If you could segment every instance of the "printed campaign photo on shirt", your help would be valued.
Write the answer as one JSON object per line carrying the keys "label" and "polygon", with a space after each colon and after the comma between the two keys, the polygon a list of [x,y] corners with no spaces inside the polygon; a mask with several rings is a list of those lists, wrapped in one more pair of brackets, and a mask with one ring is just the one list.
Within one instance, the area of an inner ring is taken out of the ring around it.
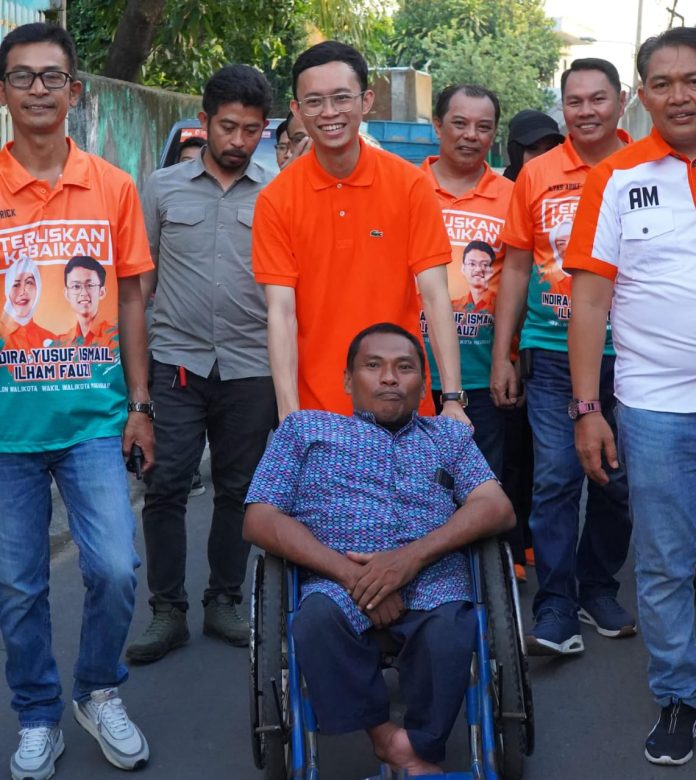
{"label": "printed campaign photo on shirt", "polygon": [[118,303],[117,281],[114,268],[110,225],[107,220],[52,220],[0,230],[0,267],[5,297],[0,323],[0,392],[34,389],[65,391],[110,385],[110,372],[117,366],[121,382],[119,339],[117,325]]}

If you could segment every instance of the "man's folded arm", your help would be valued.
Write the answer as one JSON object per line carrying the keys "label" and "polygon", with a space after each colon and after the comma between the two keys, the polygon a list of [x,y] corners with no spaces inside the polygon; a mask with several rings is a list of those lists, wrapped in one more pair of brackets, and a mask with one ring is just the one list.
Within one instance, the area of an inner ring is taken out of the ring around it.
{"label": "man's folded arm", "polygon": [[247,506],[244,520],[243,533],[244,539],[275,555],[286,559],[321,576],[336,582],[350,591],[353,586],[361,567],[343,555],[320,542],[306,526],[281,511],[272,504],[262,503],[252,503]]}

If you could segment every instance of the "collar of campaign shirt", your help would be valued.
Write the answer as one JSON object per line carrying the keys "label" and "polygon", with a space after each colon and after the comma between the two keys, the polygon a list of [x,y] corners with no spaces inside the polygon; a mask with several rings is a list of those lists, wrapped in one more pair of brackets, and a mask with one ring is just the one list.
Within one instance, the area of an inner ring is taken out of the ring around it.
{"label": "collar of campaign shirt", "polygon": [[371,423],[377,427],[382,429],[393,435],[397,435],[414,425],[418,417],[418,412],[414,410],[411,414],[410,420],[403,425],[398,431],[392,431],[377,422],[374,413],[366,411],[354,410],[353,416],[365,422]]}
{"label": "collar of campaign shirt", "polygon": [[492,170],[488,163],[484,161],[484,173],[477,183],[476,186],[459,196],[454,196],[445,189],[441,187],[432,169],[432,164],[438,160],[439,156],[428,156],[420,166],[430,181],[436,191],[457,201],[475,197],[483,197],[493,200],[500,196],[501,181],[502,177]]}
{"label": "collar of campaign shirt", "polygon": [[359,137],[360,153],[357,165],[350,175],[344,179],[338,179],[330,174],[322,167],[317,158],[314,147],[305,157],[295,161],[292,165],[300,163],[305,159],[306,174],[311,186],[316,190],[326,189],[330,187],[334,187],[339,184],[353,186],[370,186],[375,179],[377,151],[366,144],[363,139]]}
{"label": "collar of campaign shirt", "polygon": [[[252,157],[243,173],[237,181],[245,177],[256,183],[265,183],[267,179],[265,175],[265,169],[256,161]],[[204,174],[210,175],[203,163],[203,155],[208,145],[201,147],[201,153],[193,159],[187,162],[185,170],[189,172],[189,178],[192,180]]]}
{"label": "collar of campaign shirt", "polygon": [[[89,189],[91,185],[87,155],[70,138],[66,137],[69,151],[60,181],[62,185],[74,185]],[[9,141],[0,152],[0,169],[5,180],[6,185],[12,194],[15,194],[25,187],[37,181],[10,153],[15,142]]]}
{"label": "collar of campaign shirt", "polygon": [[[558,148],[562,150],[563,160],[563,170],[567,172],[585,168],[589,168],[593,167],[583,161],[578,154],[573,144],[572,135],[569,133],[565,140]],[[632,143],[633,139],[625,130],[618,128],[616,132],[617,137],[626,145]]]}

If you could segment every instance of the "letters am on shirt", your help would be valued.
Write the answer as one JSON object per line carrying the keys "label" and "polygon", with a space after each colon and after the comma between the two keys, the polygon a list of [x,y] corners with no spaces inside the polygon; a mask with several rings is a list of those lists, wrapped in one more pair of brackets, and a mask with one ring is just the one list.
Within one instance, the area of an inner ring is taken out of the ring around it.
{"label": "letters am on shirt", "polygon": [[109,374],[120,362],[117,321],[118,295],[111,230],[108,219],[58,219],[41,221],[0,230],[0,277],[3,281],[4,300],[0,323],[0,392],[70,391],[85,388],[85,383],[102,387],[110,382]]}

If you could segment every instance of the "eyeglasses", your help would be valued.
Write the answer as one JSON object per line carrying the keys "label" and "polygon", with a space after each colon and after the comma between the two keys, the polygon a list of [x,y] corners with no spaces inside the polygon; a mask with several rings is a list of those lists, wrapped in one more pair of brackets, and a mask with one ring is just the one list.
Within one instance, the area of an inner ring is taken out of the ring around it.
{"label": "eyeglasses", "polygon": [[480,270],[485,272],[490,270],[492,264],[488,261],[479,261],[465,260],[463,264],[468,267]]}
{"label": "eyeglasses", "polygon": [[63,88],[69,80],[72,82],[73,78],[70,74],[60,71],[54,71],[51,70],[43,72],[23,71],[15,71],[9,72],[4,75],[3,80],[7,81],[13,88],[21,90],[30,90],[38,77],[46,90],[58,90]]}
{"label": "eyeglasses", "polygon": [[83,290],[88,293],[92,293],[96,289],[102,286],[98,283],[88,282],[84,283],[74,282],[67,285],[68,289],[71,293],[76,294]]}
{"label": "eyeglasses", "polygon": [[289,149],[289,144],[287,143],[279,143],[275,145],[275,149],[283,154],[287,153]]}
{"label": "eyeglasses", "polygon": [[356,99],[360,98],[364,95],[364,91],[355,94],[347,93],[340,93],[324,96],[313,96],[298,102],[301,111],[305,116],[310,117],[319,115],[324,107],[325,101],[328,101],[330,106],[336,111],[340,113],[344,113],[350,111],[353,107]]}

